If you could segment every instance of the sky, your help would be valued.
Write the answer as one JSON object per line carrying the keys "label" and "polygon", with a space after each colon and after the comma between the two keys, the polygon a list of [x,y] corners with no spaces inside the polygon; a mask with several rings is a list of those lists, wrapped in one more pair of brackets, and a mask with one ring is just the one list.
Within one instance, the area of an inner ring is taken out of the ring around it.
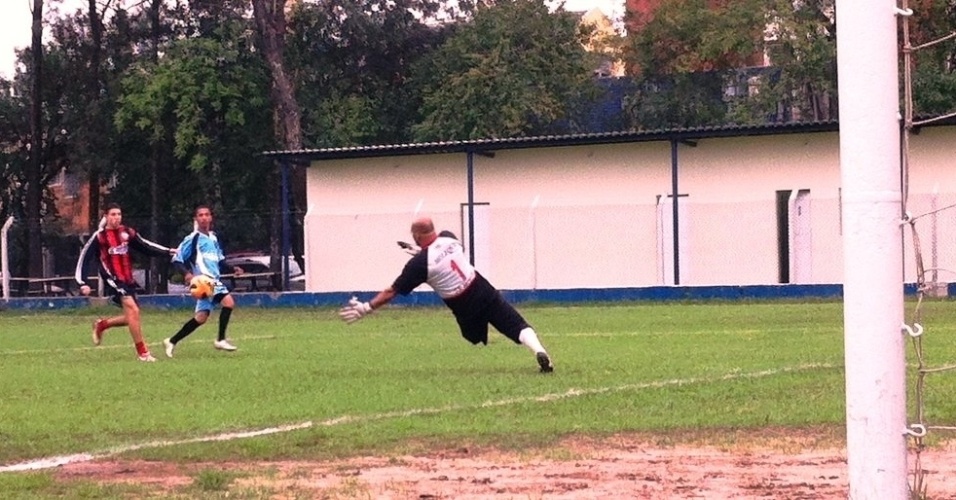
{"label": "sky", "polygon": [[[10,78],[14,75],[15,50],[29,45],[31,40],[31,29],[33,0],[0,0],[0,57],[0,76]],[[574,11],[586,11],[596,7],[613,19],[622,16],[624,0],[565,0],[565,10]],[[85,8],[89,0],[63,0],[58,2],[61,6],[60,12],[71,12],[78,8]],[[52,3],[47,0],[43,3]]]}

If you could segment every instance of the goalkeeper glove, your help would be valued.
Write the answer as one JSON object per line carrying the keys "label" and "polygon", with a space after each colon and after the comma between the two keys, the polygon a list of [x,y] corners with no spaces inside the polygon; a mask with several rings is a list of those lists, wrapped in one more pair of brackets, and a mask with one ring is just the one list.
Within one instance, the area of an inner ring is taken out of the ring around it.
{"label": "goalkeeper glove", "polygon": [[360,302],[356,297],[352,297],[349,301],[347,306],[341,308],[338,314],[343,321],[349,324],[356,322],[372,312],[373,310],[369,302]]}
{"label": "goalkeeper glove", "polygon": [[408,254],[413,256],[418,254],[421,250],[418,246],[410,244],[406,242],[402,241],[398,241],[397,243],[400,248]]}

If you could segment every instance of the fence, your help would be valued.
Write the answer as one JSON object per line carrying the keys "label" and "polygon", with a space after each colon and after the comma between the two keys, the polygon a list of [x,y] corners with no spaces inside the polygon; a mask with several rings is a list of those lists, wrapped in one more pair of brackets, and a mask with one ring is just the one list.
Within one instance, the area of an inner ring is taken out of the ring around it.
{"label": "fence", "polygon": [[[73,227],[86,225],[81,222],[57,220],[43,221],[42,277],[28,277],[27,264],[27,238],[25,221],[10,217],[5,232],[7,244],[5,258],[6,266],[0,275],[6,277],[0,285],[4,297],[31,296],[67,296],[80,294],[74,278],[78,256],[90,233],[75,234]],[[214,230],[217,234],[231,264],[240,264],[246,273],[243,277],[230,276],[224,281],[234,291],[262,291],[282,289],[281,274],[270,271],[269,247],[270,243],[269,215],[239,211],[225,212],[215,214]],[[166,258],[151,258],[132,252],[135,271],[134,276],[143,294],[158,293],[185,293],[181,278]],[[168,215],[159,219],[153,228],[148,217],[139,214],[124,214],[124,223],[140,232],[145,238],[165,246],[176,247],[193,229],[192,215],[187,213]],[[95,289],[99,287],[95,267],[91,265],[86,270],[87,279]],[[300,274],[300,262],[290,258],[290,275],[294,277]],[[302,226],[293,224],[293,229]]]}
{"label": "fence", "polygon": [[[521,207],[475,206],[475,244],[470,243],[467,205],[451,210],[430,212],[441,229],[449,229],[458,234],[475,257],[477,267],[503,289],[611,288],[662,285],[757,285],[782,283],[815,284],[842,283],[843,260],[840,196],[806,190],[778,191],[776,197],[728,203],[699,200],[692,195],[678,198],[678,238],[675,246],[672,198],[664,195],[633,203],[582,206],[550,205],[544,200]],[[310,242],[316,251],[311,253],[309,291],[375,290],[387,284],[407,257],[394,243],[406,238],[410,212],[405,212],[357,214],[312,214]],[[43,296],[74,295],[79,292],[73,278],[77,258],[87,235],[66,234],[55,224],[44,225],[43,277],[25,277],[26,225],[15,219],[7,229],[8,296]],[[956,193],[919,193],[910,197],[907,207],[914,222],[927,282],[943,285],[956,279]],[[283,289],[269,268],[268,214],[226,212],[216,215],[215,228],[232,263],[239,263],[252,277],[227,280],[234,292]],[[181,279],[165,259],[150,259],[134,253],[137,280],[143,293],[184,293]],[[190,214],[180,214],[162,219],[158,225],[164,236],[152,237],[149,220],[134,213],[123,220],[157,243],[175,247],[193,227]],[[903,240],[905,282],[917,281],[916,244],[908,227]],[[351,260],[362,261],[367,277],[354,275]],[[292,277],[305,263],[291,259]],[[304,289],[303,276],[291,288]],[[344,242],[351,248],[347,254],[341,251]]]}
{"label": "fence", "polygon": [[[677,240],[674,236],[673,205],[665,195],[639,203],[578,206],[547,205],[544,201],[522,207],[496,207],[489,204],[474,206],[474,244],[470,242],[467,206],[429,210],[439,230],[452,230],[462,239],[477,268],[500,288],[514,290],[645,287],[663,285],[708,286],[721,285],[838,284],[843,282],[844,252],[839,191],[832,196],[807,190],[782,190],[758,200],[727,203],[695,200],[693,195],[679,198]],[[397,275],[407,257],[394,242],[409,239],[408,226],[414,215],[411,210],[382,212],[355,214],[315,213],[307,215],[308,290],[320,292],[378,290]],[[920,250],[929,281],[941,284],[956,280],[956,211],[952,206],[936,213],[928,213],[956,203],[956,193],[914,195],[908,203],[921,246]],[[904,226],[902,270],[907,283],[917,282],[916,249],[910,229]]]}

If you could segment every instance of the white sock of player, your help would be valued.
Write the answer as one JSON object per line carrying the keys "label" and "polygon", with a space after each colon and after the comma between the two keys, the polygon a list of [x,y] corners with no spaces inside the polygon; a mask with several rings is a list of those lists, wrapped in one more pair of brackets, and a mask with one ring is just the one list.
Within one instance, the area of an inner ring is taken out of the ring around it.
{"label": "white sock of player", "polygon": [[542,352],[546,352],[539,340],[535,331],[529,327],[522,330],[519,335],[519,342],[527,347],[535,353]]}

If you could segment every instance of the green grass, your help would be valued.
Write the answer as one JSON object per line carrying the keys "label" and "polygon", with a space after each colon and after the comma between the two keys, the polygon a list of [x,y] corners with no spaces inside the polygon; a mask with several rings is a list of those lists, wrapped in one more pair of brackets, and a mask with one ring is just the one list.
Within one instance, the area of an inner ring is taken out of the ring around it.
{"label": "green grass", "polygon": [[[4,310],[0,317],[0,465],[70,453],[101,452],[156,441],[176,441],[312,421],[311,428],[247,439],[141,448],[123,456],[180,462],[195,461],[330,458],[472,444],[511,448],[540,447],[572,434],[597,437],[623,432],[667,436],[759,428],[838,429],[844,425],[844,398],[842,304],[835,302],[754,302],[521,306],[555,361],[556,373],[541,375],[530,352],[492,331],[489,346],[475,348],[461,338],[450,312],[438,308],[385,309],[350,327],[340,322],[332,309],[236,309],[229,333],[241,350],[228,354],[212,349],[218,315],[180,345],[171,361],[162,354],[161,339],[171,335],[191,315],[190,311],[143,311],[144,329],[158,363],[137,362],[126,328],[108,330],[101,348],[91,347],[88,327],[98,315],[116,313],[108,309],[37,313]],[[956,364],[956,303],[939,301],[924,303],[925,344],[930,363]],[[956,372],[932,375],[927,384],[927,416],[940,419],[956,414],[956,405],[949,397],[956,389]],[[42,474],[0,474],[0,490],[15,492],[46,488]],[[220,471],[203,471],[194,487],[210,492],[228,488],[234,476]]]}

